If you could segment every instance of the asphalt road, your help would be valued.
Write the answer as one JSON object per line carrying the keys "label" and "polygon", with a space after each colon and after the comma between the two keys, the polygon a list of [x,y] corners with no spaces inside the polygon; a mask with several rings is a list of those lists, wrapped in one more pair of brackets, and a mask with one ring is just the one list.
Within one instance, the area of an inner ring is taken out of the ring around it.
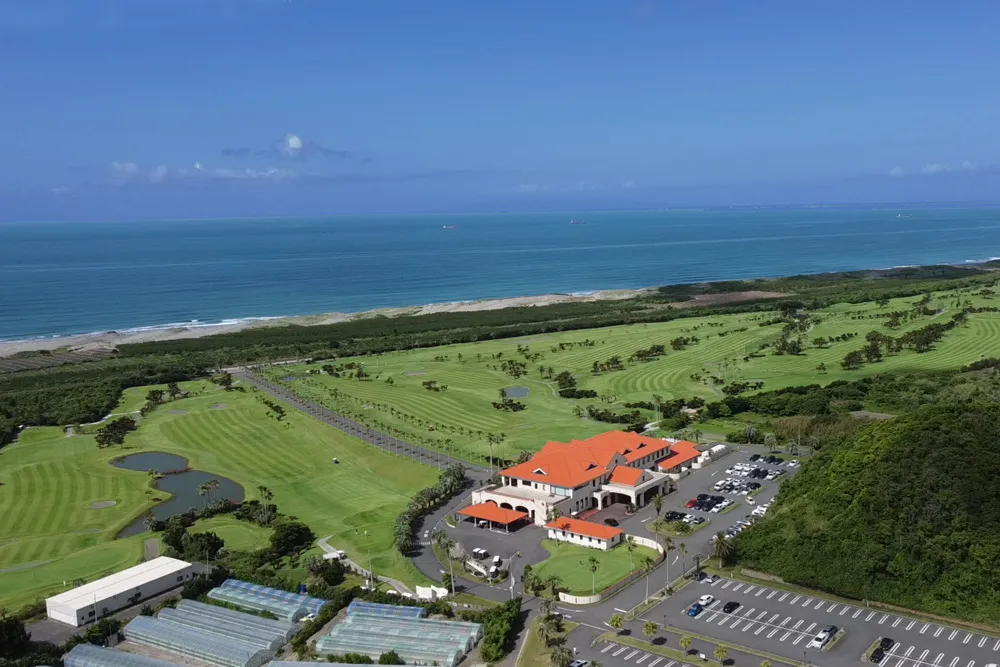
{"label": "asphalt road", "polygon": [[[1000,637],[956,629],[952,627],[808,595],[726,579],[720,579],[712,584],[691,584],[647,614],[646,619],[805,662],[827,665],[844,665],[857,662],[874,641],[883,637],[893,638],[895,644],[881,663],[882,667],[983,667],[1000,662]],[[806,648],[814,635],[825,625],[835,625],[845,633],[828,652]],[[717,599],[696,617],[687,616],[686,609],[703,594],[711,594]],[[730,601],[738,602],[741,606],[730,613],[722,612],[723,606]]]}

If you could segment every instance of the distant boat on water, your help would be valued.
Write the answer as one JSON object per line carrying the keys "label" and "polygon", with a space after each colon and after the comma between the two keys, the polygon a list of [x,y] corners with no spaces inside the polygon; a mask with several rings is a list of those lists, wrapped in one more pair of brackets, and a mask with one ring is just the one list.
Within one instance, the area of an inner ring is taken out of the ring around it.
{"label": "distant boat on water", "polygon": [[912,216],[907,215],[897,214],[897,219],[902,219],[909,218]]}
{"label": "distant boat on water", "polygon": [[579,225],[586,224],[585,221],[573,219],[574,220],[571,220],[569,224],[574,225]]}
{"label": "distant boat on water", "polygon": [[443,229],[456,229],[456,226],[452,225],[443,225]]}

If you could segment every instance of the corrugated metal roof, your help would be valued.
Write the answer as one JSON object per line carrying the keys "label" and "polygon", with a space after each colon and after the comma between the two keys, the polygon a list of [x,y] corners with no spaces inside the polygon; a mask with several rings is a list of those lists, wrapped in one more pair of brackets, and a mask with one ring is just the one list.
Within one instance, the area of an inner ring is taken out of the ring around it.
{"label": "corrugated metal roof", "polygon": [[94,604],[95,600],[105,600],[121,593],[131,591],[149,582],[191,567],[190,563],[169,557],[159,557],[49,598],[47,602],[62,605],[68,605],[78,608]]}

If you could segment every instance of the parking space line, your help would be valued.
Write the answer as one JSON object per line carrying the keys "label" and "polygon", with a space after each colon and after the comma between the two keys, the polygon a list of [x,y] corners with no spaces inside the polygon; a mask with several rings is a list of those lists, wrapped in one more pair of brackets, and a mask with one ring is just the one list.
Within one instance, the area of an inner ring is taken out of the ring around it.
{"label": "parking space line", "polygon": [[741,583],[739,583],[733,588],[733,592],[736,592],[740,590],[740,588],[744,585]]}
{"label": "parking space line", "polygon": [[953,632],[949,635],[948,639],[950,640],[954,639],[955,636],[958,632],[958,630],[953,630]]}
{"label": "parking space line", "polygon": [[[907,625],[906,630],[909,631],[912,627],[912,626],[916,624],[916,622],[915,620],[911,620],[911,622]],[[895,627],[895,623],[894,626],[892,627]]]}
{"label": "parking space line", "polygon": [[778,592],[777,590],[773,590],[767,597],[768,600],[770,600],[773,596],[777,594]]}
{"label": "parking space line", "polygon": [[792,641],[793,645],[797,645],[805,636],[803,633],[802,635],[799,635],[793,642]]}
{"label": "parking space line", "polygon": [[764,588],[760,588],[755,595],[758,596],[767,591],[769,589]]}
{"label": "parking space line", "polygon": [[897,619],[891,626],[895,628],[899,623],[901,623],[903,619],[901,618],[897,618]]}
{"label": "parking space line", "polygon": [[881,624],[886,620],[890,617],[889,616],[888,614],[885,614],[879,621],[878,623]]}
{"label": "parking space line", "polygon": [[955,667],[959,661],[959,657],[955,657],[951,662],[949,666],[950,667]]}
{"label": "parking space line", "polygon": [[813,598],[810,597],[804,601],[802,605],[804,607],[806,607],[809,603],[813,601]]}
{"label": "parking space line", "polygon": [[817,624],[815,623],[811,623],[803,632],[803,636],[810,634],[813,629]]}
{"label": "parking space line", "polygon": [[729,587],[733,582],[730,580],[726,580],[723,584],[722,588],[725,589]]}
{"label": "parking space line", "polygon": [[934,661],[932,666],[937,667],[938,664],[944,656],[946,654],[942,653],[939,653],[936,659]]}
{"label": "parking space line", "polygon": [[655,659],[655,660],[651,661],[647,667],[653,667],[663,660],[662,656]]}
{"label": "parking space line", "polygon": [[836,610],[837,604],[835,603],[831,603],[830,607],[826,610],[829,612],[832,612]]}
{"label": "parking space line", "polygon": [[616,646],[615,644],[611,644],[609,643],[600,651],[602,654],[605,653],[612,648]]}
{"label": "parking space line", "polygon": [[768,628],[768,624],[761,624],[759,628],[755,631],[754,635],[758,635],[766,629]]}
{"label": "parking space line", "polygon": [[751,585],[743,591],[745,592],[743,593],[748,594],[756,588],[756,585]]}
{"label": "parking space line", "polygon": [[865,622],[868,622],[872,617],[876,615],[877,612],[872,611],[865,619],[864,618]]}
{"label": "parking space line", "polygon": [[710,622],[718,616],[720,614],[714,613],[711,616],[705,619],[706,622]]}
{"label": "parking space line", "polygon": [[756,618],[756,620],[759,620],[765,616],[768,612],[765,610],[766,611],[762,611]]}
{"label": "parking space line", "polygon": [[641,657],[636,661],[636,664],[640,664],[652,655],[647,653]]}
{"label": "parking space line", "polygon": [[1000,640],[998,640],[993,649],[995,651],[1000,650]]}
{"label": "parking space line", "polygon": [[925,649],[918,659],[919,662],[923,664],[924,660],[929,652],[929,649]]}
{"label": "parking space line", "polygon": [[984,636],[980,641],[978,645],[980,647],[982,647],[986,642],[988,638]]}
{"label": "parking space line", "polygon": [[639,650],[633,650],[632,652],[622,658],[627,661],[629,660],[638,653],[639,653]]}
{"label": "parking space line", "polygon": [[795,604],[801,597],[801,595],[796,595],[790,602],[790,604]]}
{"label": "parking space line", "polygon": [[859,608],[852,616],[852,618],[857,618],[863,611],[864,610]]}
{"label": "parking space line", "polygon": [[904,655],[904,657],[909,657],[909,656],[913,651],[915,648],[914,646],[910,646]]}
{"label": "parking space line", "polygon": [[826,603],[826,601],[825,600],[821,600],[815,605],[814,609],[819,609],[823,607]]}
{"label": "parking space line", "polygon": [[779,638],[779,641],[784,641],[792,634],[789,630],[789,632],[787,632]]}
{"label": "parking space line", "polygon": [[971,638],[972,636],[971,632],[970,634],[969,632],[964,639],[963,642],[963,644],[967,644]]}
{"label": "parking space line", "polygon": [[934,636],[934,637],[938,637],[944,630],[945,629],[943,626],[939,626],[937,630],[935,631]]}
{"label": "parking space line", "polygon": [[628,650],[628,647],[624,646],[622,646],[619,650],[612,654],[612,655],[616,657],[620,654]]}
{"label": "parking space line", "polygon": [[750,620],[742,629],[742,631],[745,632],[751,628],[756,622],[756,620]]}
{"label": "parking space line", "polygon": [[930,625],[931,624],[927,623],[919,630],[920,634],[924,634],[926,631],[930,626]]}
{"label": "parking space line", "polygon": [[713,587],[719,584],[722,580],[720,579],[716,579],[710,583],[710,586]]}
{"label": "parking space line", "polygon": [[975,662],[974,660],[970,660],[967,666],[968,667],[974,667],[972,666],[976,663]]}
{"label": "parking space line", "polygon": [[785,600],[790,594],[791,593],[785,593],[780,597],[778,601],[780,602]]}
{"label": "parking space line", "polygon": [[[676,663],[675,659],[670,661],[670,662],[665,664],[664,667],[673,667]],[[649,667],[654,667],[652,666],[656,663],[652,663]]]}
{"label": "parking space line", "polygon": [[847,612],[852,608],[846,605],[845,605],[843,609],[840,613],[839,615],[843,615]]}
{"label": "parking space line", "polygon": [[781,628],[780,627],[776,627],[766,636],[770,639],[771,638],[781,630]]}

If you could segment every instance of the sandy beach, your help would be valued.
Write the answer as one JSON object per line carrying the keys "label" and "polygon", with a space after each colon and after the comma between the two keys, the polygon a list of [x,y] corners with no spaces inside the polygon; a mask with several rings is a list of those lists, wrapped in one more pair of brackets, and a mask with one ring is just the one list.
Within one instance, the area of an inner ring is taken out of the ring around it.
{"label": "sandy beach", "polygon": [[114,331],[64,336],[52,338],[0,341],[0,357],[7,357],[23,352],[43,350],[85,351],[92,350],[109,350],[124,344],[200,337],[233,332],[253,328],[293,325],[309,326],[331,324],[376,316],[392,317],[452,312],[471,312],[529,306],[542,306],[563,303],[629,299],[645,293],[650,289],[633,290],[604,290],[583,295],[563,294],[551,294],[435,304],[364,311],[356,313],[335,313],[262,319],[249,319],[235,322],[171,328],[148,328],[132,331]]}

